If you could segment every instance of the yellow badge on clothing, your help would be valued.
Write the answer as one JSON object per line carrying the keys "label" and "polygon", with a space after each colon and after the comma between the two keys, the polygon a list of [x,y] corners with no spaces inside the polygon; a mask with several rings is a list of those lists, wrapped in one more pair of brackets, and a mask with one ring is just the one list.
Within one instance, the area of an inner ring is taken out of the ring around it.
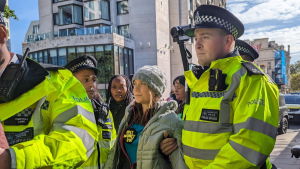
{"label": "yellow badge on clothing", "polygon": [[131,128],[130,128],[128,129],[127,129],[125,133],[123,138],[125,139],[123,139],[126,143],[130,144],[136,139],[137,135],[137,131],[135,129]]}

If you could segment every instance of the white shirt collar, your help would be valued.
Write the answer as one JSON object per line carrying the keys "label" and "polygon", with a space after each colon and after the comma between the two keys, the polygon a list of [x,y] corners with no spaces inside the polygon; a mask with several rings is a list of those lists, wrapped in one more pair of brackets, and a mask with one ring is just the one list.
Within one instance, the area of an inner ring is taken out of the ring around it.
{"label": "white shirt collar", "polygon": [[[17,57],[15,53],[14,55],[10,62],[9,61],[9,65],[11,63],[19,63],[18,57]],[[2,71],[1,73],[0,71],[0,77],[1,77],[5,69],[5,67]]]}

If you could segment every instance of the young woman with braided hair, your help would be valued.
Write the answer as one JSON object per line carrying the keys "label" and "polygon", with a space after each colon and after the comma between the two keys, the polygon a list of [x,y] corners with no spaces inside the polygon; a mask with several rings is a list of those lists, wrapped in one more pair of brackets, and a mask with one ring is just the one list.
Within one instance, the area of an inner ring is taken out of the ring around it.
{"label": "young woman with braided hair", "polygon": [[106,97],[106,102],[109,106],[111,112],[113,116],[115,128],[118,133],[119,126],[121,121],[125,114],[125,110],[128,105],[133,101],[132,92],[132,86],[130,81],[126,76],[122,75],[115,75],[110,79]]}
{"label": "young woman with braided hair", "polygon": [[[159,101],[167,86],[167,79],[165,73],[156,66],[145,66],[139,69],[138,69],[132,80],[134,88],[133,91],[135,97],[135,101],[128,106],[125,111],[125,115],[119,127],[118,135],[114,146],[111,150],[104,168],[109,169],[183,169],[187,168],[185,164],[181,150],[181,134],[183,127],[183,123],[179,117],[174,113],[177,108],[177,104],[176,101],[171,101],[161,105]],[[171,155],[171,162],[168,156],[164,155],[159,148],[159,144],[163,138],[168,136],[177,139],[179,147]]]}

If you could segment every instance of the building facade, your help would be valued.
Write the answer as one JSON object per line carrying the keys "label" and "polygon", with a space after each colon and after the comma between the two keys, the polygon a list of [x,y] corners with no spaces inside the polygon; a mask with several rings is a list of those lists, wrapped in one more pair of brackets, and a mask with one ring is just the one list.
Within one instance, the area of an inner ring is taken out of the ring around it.
{"label": "building facade", "polygon": [[290,58],[291,60],[290,51],[290,46],[288,45],[287,51],[283,45],[279,45],[274,41],[269,41],[269,38],[263,38],[261,39],[254,39],[253,41],[245,40],[245,41],[251,45],[259,45],[260,47],[259,54],[259,58],[253,62],[257,65],[266,73],[273,79],[278,86],[280,90],[280,93],[288,94],[290,91],[291,84],[290,83]]}
{"label": "building facade", "polygon": [[[10,23],[8,18],[4,18],[5,24],[6,24],[6,28],[8,33],[8,39],[6,43],[6,45],[8,49],[8,51],[11,51],[11,43],[10,28]],[[8,7],[9,3],[8,5],[9,0],[6,0],[8,1],[6,2]]]}
{"label": "building facade", "polygon": [[[226,8],[226,0],[137,0],[46,0],[39,0],[39,21],[33,21],[30,25],[22,45],[24,51],[28,46],[32,52],[28,56],[39,62],[63,66],[71,60],[84,54],[90,54],[96,57],[101,73],[99,76],[99,90],[103,97],[108,85],[108,81],[113,74],[123,74],[128,76],[144,65],[156,65],[165,72],[169,80],[168,87],[162,98],[168,98],[172,85],[172,80],[179,75],[183,74],[183,66],[181,61],[181,57],[178,45],[174,43],[170,35],[170,29],[175,26],[193,24],[193,12],[197,6],[204,4],[213,4]],[[197,64],[197,59],[193,42],[191,39],[186,45],[189,50],[194,56],[189,62]]]}

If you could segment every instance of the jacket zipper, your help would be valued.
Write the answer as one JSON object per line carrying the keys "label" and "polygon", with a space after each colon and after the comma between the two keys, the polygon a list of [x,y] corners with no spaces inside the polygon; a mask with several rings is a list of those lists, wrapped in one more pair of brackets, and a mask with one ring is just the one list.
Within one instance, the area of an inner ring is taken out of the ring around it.
{"label": "jacket zipper", "polygon": [[120,141],[121,148],[123,152],[127,158],[129,162],[130,166],[131,169],[133,169],[134,164],[131,165],[131,162],[129,157],[125,150],[123,143],[124,133],[134,122],[135,118],[135,111],[133,107],[134,117],[134,118],[131,124],[125,128],[126,129],[122,132],[121,136]]}
{"label": "jacket zipper", "polygon": [[100,165],[100,150],[99,143],[97,142],[98,156],[98,168],[100,169],[101,168]]}

